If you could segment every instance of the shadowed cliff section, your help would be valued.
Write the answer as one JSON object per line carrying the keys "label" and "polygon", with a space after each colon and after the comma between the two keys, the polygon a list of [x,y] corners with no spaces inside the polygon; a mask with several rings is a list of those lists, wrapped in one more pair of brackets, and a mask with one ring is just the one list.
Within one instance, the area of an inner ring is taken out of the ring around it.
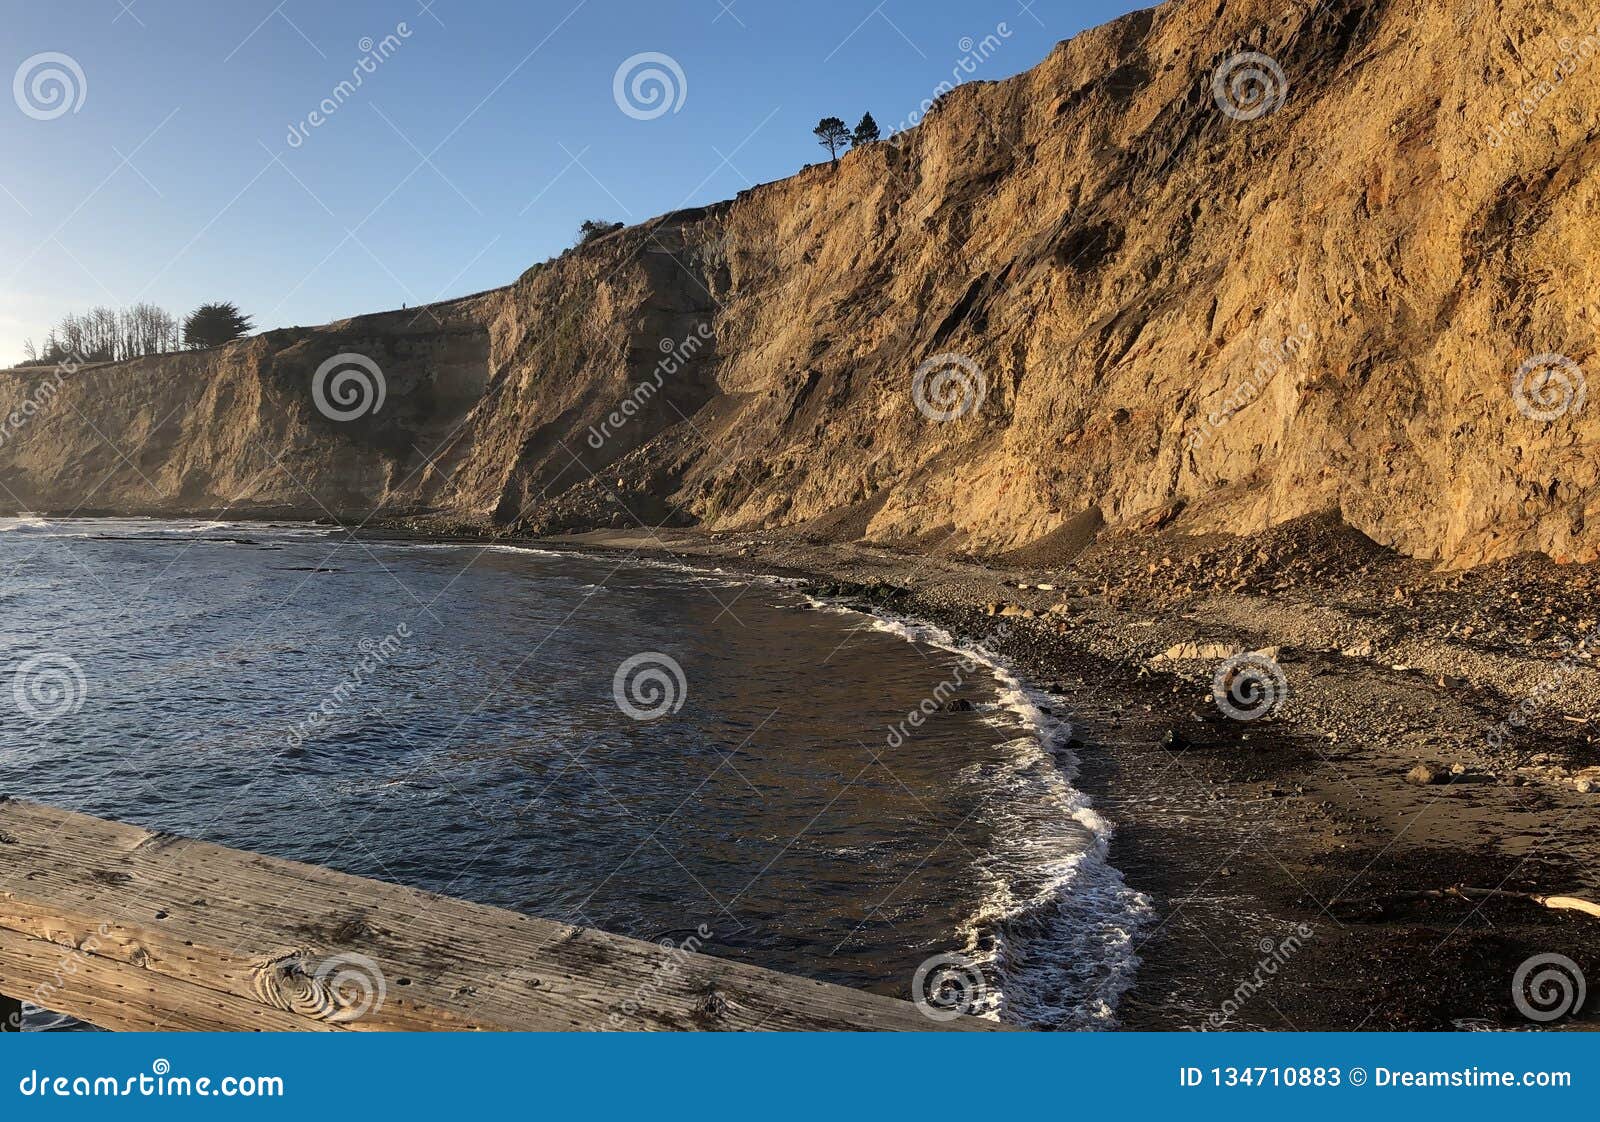
{"label": "shadowed cliff section", "polygon": [[[1600,557],[1600,426],[1593,406],[1541,421],[1518,411],[1511,382],[1524,360],[1546,353],[1593,365],[1600,60],[1575,51],[1600,20],[1570,0],[1488,0],[1447,12],[1423,2],[1337,0],[1315,5],[1177,0],[1077,36],[1023,76],[957,88],[912,132],[704,210],[680,212],[613,234],[531,270],[510,287],[445,305],[266,335],[219,350],[91,369],[67,379],[57,402],[0,446],[0,503],[30,509],[293,511],[523,532],[668,523],[720,529],[774,527],[952,552],[1005,553],[1093,522],[1248,532],[1328,509],[1373,538],[1411,554],[1468,564],[1532,549],[1575,560]],[[308,386],[318,363],[341,350],[368,354],[385,372],[388,399],[377,415],[337,424],[314,410]],[[1281,108],[1251,121],[1218,108],[1212,73],[1245,49],[1274,57],[1288,85]],[[948,353],[981,369],[985,392],[975,413],[938,423],[917,410],[911,386],[919,364]],[[1488,134],[1566,58],[1572,70],[1491,143]],[[0,374],[0,410],[24,399],[29,382]]]}

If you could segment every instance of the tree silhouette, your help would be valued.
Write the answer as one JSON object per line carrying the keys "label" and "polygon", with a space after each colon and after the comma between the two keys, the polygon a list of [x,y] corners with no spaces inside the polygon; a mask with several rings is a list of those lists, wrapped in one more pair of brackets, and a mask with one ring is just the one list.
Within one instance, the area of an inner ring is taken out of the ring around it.
{"label": "tree silhouette", "polygon": [[586,243],[623,228],[623,223],[605,220],[588,219],[581,223],[579,230],[580,238],[580,243]]}
{"label": "tree silhouette", "polygon": [[180,345],[180,325],[174,317],[159,307],[142,303],[118,310],[98,305],[84,313],[67,313],[50,333],[42,350],[29,339],[24,346],[29,364],[53,364],[73,359],[83,362],[105,362],[120,361],[177,350]]}
{"label": "tree silhouette", "polygon": [[219,346],[243,336],[254,326],[250,319],[242,314],[236,305],[227,302],[203,304],[183,322],[183,343],[194,350]]}
{"label": "tree silhouette", "polygon": [[879,126],[870,112],[867,112],[855,128],[852,138],[852,146],[856,147],[878,141],[881,137]]}
{"label": "tree silhouette", "polygon": [[832,161],[837,164],[837,152],[849,142],[851,134],[843,120],[836,117],[828,117],[821,120],[814,131],[821,145],[829,150]]}

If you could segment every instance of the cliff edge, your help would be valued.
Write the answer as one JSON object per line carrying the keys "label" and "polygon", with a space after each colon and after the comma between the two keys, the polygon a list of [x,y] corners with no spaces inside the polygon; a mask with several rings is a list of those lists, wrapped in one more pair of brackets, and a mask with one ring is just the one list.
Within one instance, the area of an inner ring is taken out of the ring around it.
{"label": "cliff edge", "polygon": [[0,373],[0,457],[0,506],[37,511],[214,512],[418,521],[443,528],[528,532],[662,523],[711,529],[792,528],[825,537],[952,553],[999,554],[1112,526],[1166,525],[1242,534],[1328,510],[1372,538],[1408,554],[1464,566],[1532,550],[1583,562],[1600,556],[1600,420],[1583,383],[1594,353],[1596,213],[1600,210],[1600,19],[1571,0],[1490,0],[1446,6],[1399,0],[1284,5],[1257,0],[1175,0],[1082,34],[1015,79],[958,87],[915,130],[719,204],[624,229],[534,268],[508,287],[454,302],[254,337],[223,348],[84,369]]}

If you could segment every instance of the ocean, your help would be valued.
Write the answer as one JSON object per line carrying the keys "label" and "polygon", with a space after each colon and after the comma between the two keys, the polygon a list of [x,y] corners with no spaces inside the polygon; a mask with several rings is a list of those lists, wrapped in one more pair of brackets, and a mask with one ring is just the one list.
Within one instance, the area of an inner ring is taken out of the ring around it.
{"label": "ocean", "polygon": [[[1106,861],[1111,829],[1075,788],[1064,702],[1031,689],[983,648],[964,647],[936,628],[816,602],[794,583],[655,561],[516,546],[381,540],[310,524],[0,518],[0,788],[5,794],[658,942],[694,941],[702,952],[1040,1028],[1108,1028],[1138,963],[1133,949],[1150,907]],[[30,1028],[63,1023],[39,1013]]]}

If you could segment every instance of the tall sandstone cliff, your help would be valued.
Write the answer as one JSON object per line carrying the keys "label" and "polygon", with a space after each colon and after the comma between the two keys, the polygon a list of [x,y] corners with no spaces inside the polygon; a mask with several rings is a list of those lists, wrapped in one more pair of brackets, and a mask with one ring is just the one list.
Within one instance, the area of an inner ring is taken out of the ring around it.
{"label": "tall sandstone cliff", "polygon": [[[1600,403],[1565,402],[1535,376],[1519,404],[1513,384],[1525,360],[1554,353],[1571,389],[1594,363],[1600,188],[1600,16],[1577,0],[1175,0],[1078,36],[1025,75],[958,87],[912,132],[704,210],[677,213],[611,235],[531,270],[512,286],[448,304],[266,334],[216,351],[83,369],[0,447],[0,503],[17,509],[264,512],[431,520],[442,526],[534,531],[669,521],[716,529],[786,527],[926,549],[999,554],[1086,526],[1160,523],[1244,533],[1330,509],[1373,538],[1410,554],[1465,565],[1533,549],[1581,561],[1600,557]],[[329,420],[312,402],[312,372],[340,352],[363,353],[384,372],[383,409],[352,421]],[[1252,120],[1221,110],[1212,76],[1243,50],[1271,56],[1287,83],[1282,105]],[[0,416],[38,389],[38,374],[0,376]],[[929,417],[982,375],[981,403],[954,420]],[[927,411],[914,401],[915,373],[929,360],[950,377],[926,380]]]}

